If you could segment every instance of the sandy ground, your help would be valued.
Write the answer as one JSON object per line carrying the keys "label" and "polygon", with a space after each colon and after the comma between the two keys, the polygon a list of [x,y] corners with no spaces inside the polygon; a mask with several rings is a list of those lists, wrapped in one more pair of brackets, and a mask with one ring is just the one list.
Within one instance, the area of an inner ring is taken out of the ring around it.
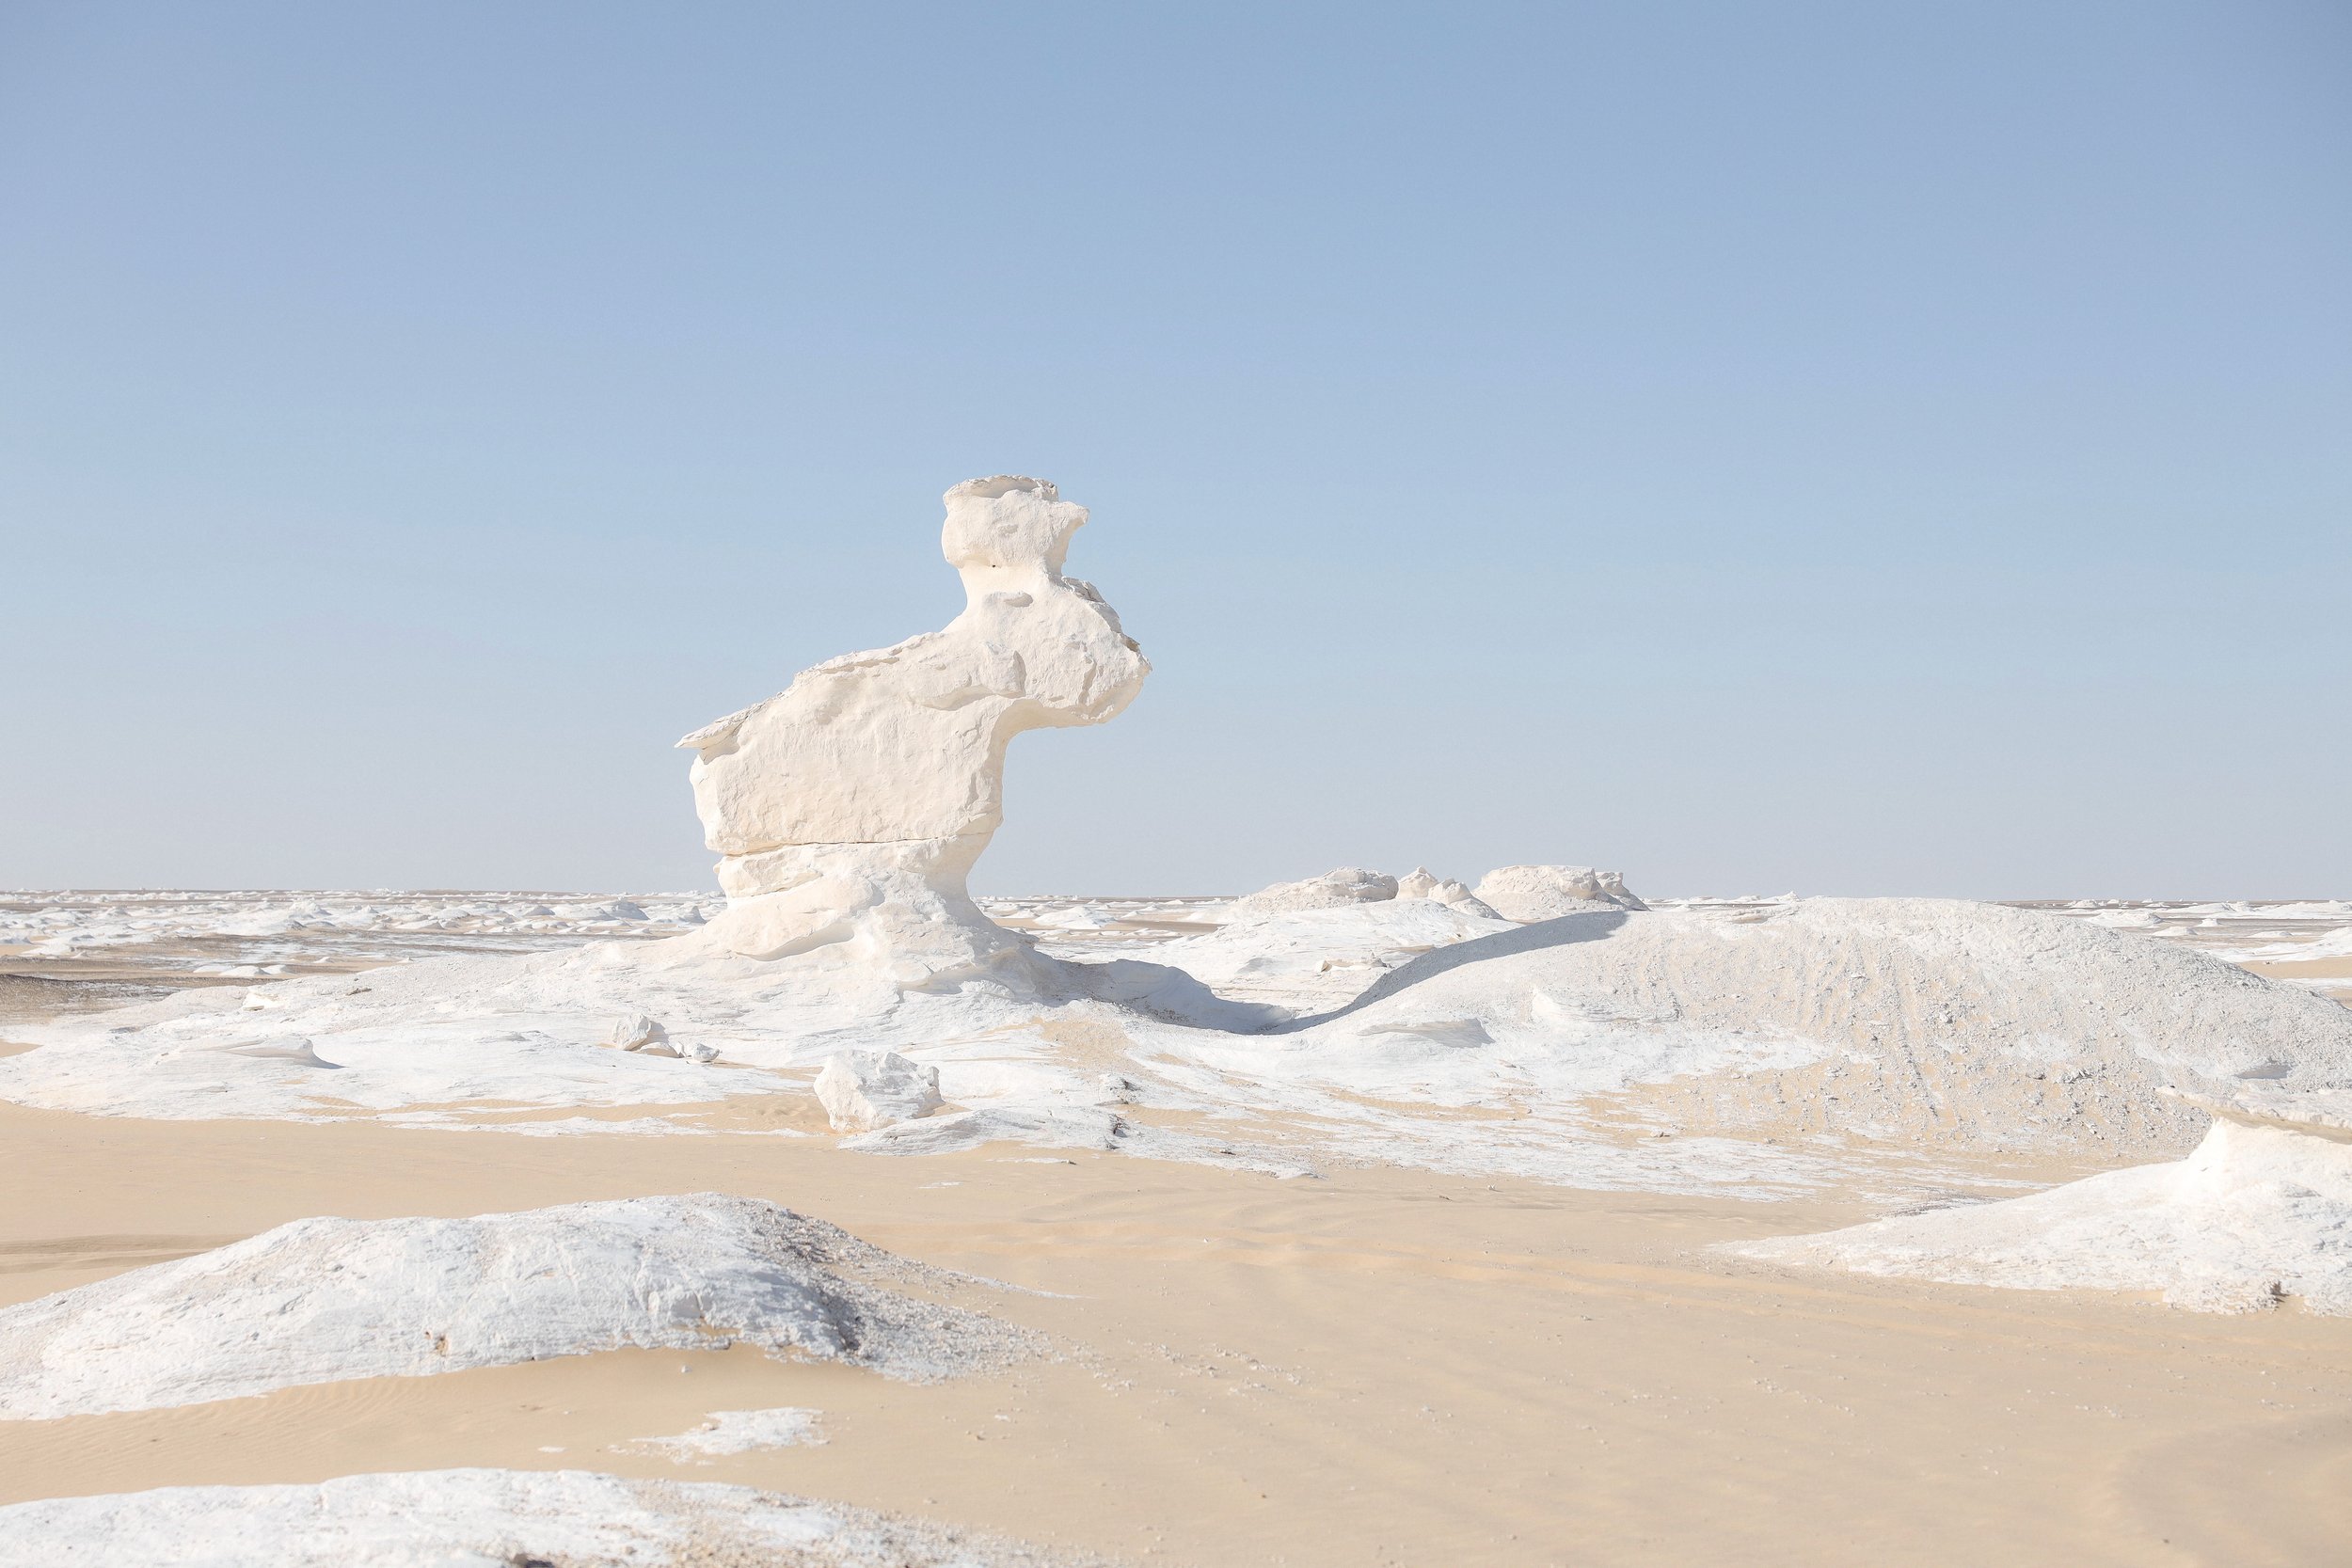
{"label": "sandy ground", "polygon": [[[419,1379],[338,1384],[176,1411],[0,1425],[0,1501],[176,1483],[311,1481],[362,1470],[466,1465],[583,1468],[753,1483],[1143,1560],[1206,1564],[1907,1563],[2340,1563],[2352,1541],[2352,1323],[2293,1312],[2203,1318],[2125,1299],[1982,1291],[1779,1273],[1700,1254],[1708,1242],[1818,1229],[1863,1217],[1843,1203],[1759,1204],[1573,1191],[1371,1169],[1294,1180],[1103,1155],[1048,1164],[1019,1148],[904,1161],[837,1152],[827,1138],[531,1136],[285,1123],[154,1123],[0,1107],[0,1300],[22,1300],[311,1215],[456,1214],[633,1194],[720,1190],[767,1197],[835,1221],[887,1248],[1051,1293],[1007,1297],[998,1311],[1061,1338],[1068,1359],[965,1382],[916,1387],[839,1366],[781,1365],[752,1352],[605,1354]],[[814,1406],[829,1441],[687,1465],[607,1446],[690,1430],[712,1410]]]}
{"label": "sandy ground", "polygon": [[2352,1007],[2352,958],[2297,961],[2244,960],[2242,967],[2264,977],[2315,984],[2315,989]]}

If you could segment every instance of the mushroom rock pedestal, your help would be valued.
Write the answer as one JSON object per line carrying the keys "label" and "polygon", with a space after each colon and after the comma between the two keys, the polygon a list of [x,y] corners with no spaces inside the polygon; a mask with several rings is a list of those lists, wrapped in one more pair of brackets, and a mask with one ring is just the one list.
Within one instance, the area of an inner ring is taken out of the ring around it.
{"label": "mushroom rock pedestal", "polygon": [[947,989],[975,978],[995,978],[1024,992],[1056,989],[1055,974],[1022,937],[992,923],[968,895],[965,879],[1002,821],[1002,768],[1009,740],[1022,730],[1102,723],[1121,711],[1138,691],[1150,666],[1092,585],[1061,574],[1069,541],[1089,515],[1041,480],[997,475],[947,490],[943,552],[963,579],[968,606],[946,627],[879,651],[845,655],[803,672],[783,693],[702,728],[677,743],[697,753],[690,776],[728,909],[692,940],[747,958],[778,960],[908,990]]}

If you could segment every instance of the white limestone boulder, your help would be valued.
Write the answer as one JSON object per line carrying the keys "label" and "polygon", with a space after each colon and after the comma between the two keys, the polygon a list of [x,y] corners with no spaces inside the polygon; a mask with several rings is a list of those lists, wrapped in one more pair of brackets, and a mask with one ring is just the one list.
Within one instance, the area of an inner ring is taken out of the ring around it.
{"label": "white limestone boulder", "polygon": [[1622,873],[1580,866],[1553,865],[1511,865],[1491,870],[1477,886],[1474,896],[1503,918],[1528,923],[1609,909],[1642,911],[1647,907],[1626,888]]}
{"label": "white limestone boulder", "polygon": [[606,1043],[613,1048],[628,1052],[657,1055],[679,1055],[671,1042],[666,1026],[648,1015],[638,1013],[623,1015],[613,1020],[609,1028]]}
{"label": "white limestone boulder", "polygon": [[890,1052],[852,1052],[831,1056],[815,1081],[815,1090],[834,1131],[857,1134],[894,1123],[920,1117],[943,1105],[936,1068]]}

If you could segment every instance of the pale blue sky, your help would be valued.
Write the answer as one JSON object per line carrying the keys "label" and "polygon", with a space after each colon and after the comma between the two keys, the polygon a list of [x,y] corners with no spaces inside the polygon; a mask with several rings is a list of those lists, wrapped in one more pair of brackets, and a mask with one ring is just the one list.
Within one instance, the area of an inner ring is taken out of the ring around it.
{"label": "pale blue sky", "polygon": [[804,663],[939,626],[958,599],[936,548],[939,491],[975,473],[1041,473],[1096,512],[1074,552],[1158,665],[1142,699],[1112,725],[1016,742],[1008,826],[977,879],[990,890],[1224,891],[1351,863],[1463,875],[1531,859],[1621,866],[1638,890],[2352,896],[2352,11],[2333,3],[1457,6],[105,5],[0,6],[0,885],[707,886],[676,736],[779,688]]}

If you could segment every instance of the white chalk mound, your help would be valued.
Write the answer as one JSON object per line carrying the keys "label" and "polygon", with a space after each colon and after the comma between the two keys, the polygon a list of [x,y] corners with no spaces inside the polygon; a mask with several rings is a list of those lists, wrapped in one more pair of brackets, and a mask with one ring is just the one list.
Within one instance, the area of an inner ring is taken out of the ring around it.
{"label": "white chalk mound", "polygon": [[1813,899],[1727,915],[1703,911],[1594,911],[1438,948],[1380,977],[1348,1006],[1284,1026],[1286,1073],[1320,1072],[1374,1094],[1408,1083],[1464,1097],[1507,1085],[1549,1099],[1643,1087],[1617,1108],[1629,1117],[1698,1131],[1870,1138],[1894,1146],[2088,1152],[2141,1160],[2186,1151],[2203,1118],[2161,1092],[2168,1084],[2210,1090],[2251,1081],[2301,1090],[2352,1087],[2352,1010],[2208,957],[2040,911],[1949,901]]}
{"label": "white chalk mound", "polygon": [[1413,871],[1396,880],[1395,896],[1399,898],[1430,897],[1441,884],[1440,880],[1424,867],[1417,866]]}
{"label": "white chalk mound", "polygon": [[0,1507],[0,1568],[53,1568],[75,1562],[127,1568],[506,1568],[533,1564],[572,1568],[680,1568],[726,1563],[762,1563],[792,1568],[1040,1568],[1066,1560],[1026,1546],[882,1516],[850,1507],[729,1485],[630,1479],[587,1472],[458,1469],[351,1476],[309,1485],[179,1487],[127,1494],[62,1498]]}
{"label": "white chalk mound", "polygon": [[1502,918],[1499,911],[1475,895],[1468,886],[1456,880],[1447,879],[1438,882],[1430,892],[1429,897],[1463,912],[1491,919]]}
{"label": "white chalk mound", "polygon": [[1640,911],[1647,907],[1626,888],[1621,873],[1577,866],[1547,865],[1513,865],[1491,870],[1478,884],[1474,895],[1504,918],[1530,923],[1608,908]]}
{"label": "white chalk mound", "polygon": [[1270,886],[1234,901],[1227,913],[1230,920],[1248,920],[1278,914],[1392,900],[1399,895],[1397,879],[1359,867],[1343,867],[1317,877]]}
{"label": "white chalk mound", "polygon": [[704,929],[707,940],[738,955],[771,960],[816,955],[815,966],[877,974],[912,986],[990,974],[1023,984],[1028,943],[990,921],[969,896],[965,879],[1001,821],[1003,759],[1011,736],[1028,729],[1105,722],[1134,699],[1150,667],[1093,587],[1061,573],[1070,539],[1089,515],[1042,480],[1000,476],[960,483],[946,492],[943,552],[963,579],[968,606],[948,626],[883,650],[842,656],[802,673],[783,693],[697,730],[677,744],[697,753],[691,772],[697,805],[731,907]]}
{"label": "white chalk mound", "polygon": [[1896,1217],[1821,1235],[1777,1239],[1727,1249],[1744,1257],[1880,1275],[2023,1289],[2089,1288],[2161,1293],[2170,1305],[2205,1311],[2249,1311],[2295,1296],[2315,1313],[2352,1314],[2352,1095],[2245,1101],[2205,1101],[2220,1113],[2196,1150],[2183,1162],[2110,1172],[2018,1199]]}
{"label": "white chalk mound", "polygon": [[1176,1147],[1160,1136],[1134,1137],[1136,1132],[1118,1114],[1098,1105],[1046,1105],[1034,1108],[967,1110],[945,1116],[894,1123],[843,1141],[842,1148],[861,1152],[894,1155],[929,1155],[964,1150],[997,1142],[1018,1142],[1041,1148],[1102,1150],[1135,1148],[1169,1150]]}
{"label": "white chalk mound", "polygon": [[943,1105],[937,1069],[889,1052],[852,1052],[831,1056],[814,1083],[815,1092],[826,1110],[831,1126],[835,1132],[865,1132],[888,1124],[917,1118]]}
{"label": "white chalk mound", "polygon": [[221,1058],[234,1058],[281,1067],[330,1069],[339,1065],[319,1057],[310,1039],[298,1036],[237,1037],[217,1042],[208,1041],[195,1042],[159,1053],[152,1064],[160,1071],[182,1074],[218,1072],[225,1068],[235,1071],[234,1064],[224,1063]]}
{"label": "white chalk mound", "polygon": [[578,1204],[460,1219],[303,1219],[207,1254],[143,1269],[0,1310],[0,1420],[197,1404],[294,1386],[375,1376],[413,1376],[623,1348],[712,1349],[745,1340],[771,1353],[852,1362],[905,1378],[931,1378],[1000,1363],[1034,1348],[1025,1331],[976,1313],[910,1297],[879,1281],[934,1282],[946,1277],[871,1247],[834,1227],[757,1199],[707,1194]]}

